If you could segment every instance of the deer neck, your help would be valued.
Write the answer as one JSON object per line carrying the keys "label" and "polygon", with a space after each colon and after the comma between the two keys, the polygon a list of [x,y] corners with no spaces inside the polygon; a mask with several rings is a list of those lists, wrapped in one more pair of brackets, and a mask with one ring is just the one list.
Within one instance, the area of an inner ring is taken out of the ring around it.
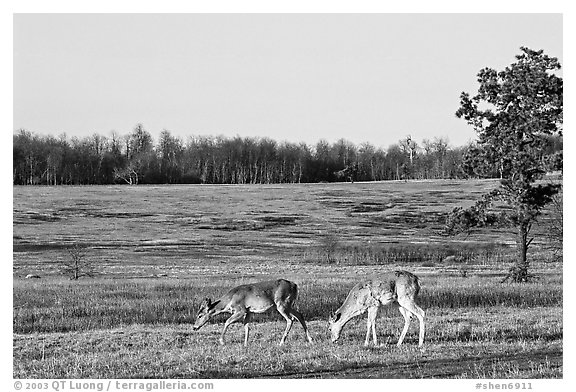
{"label": "deer neck", "polygon": [[363,297],[364,293],[357,291],[350,294],[342,305],[337,311],[341,316],[337,323],[344,326],[347,322],[351,319],[365,312],[368,307]]}

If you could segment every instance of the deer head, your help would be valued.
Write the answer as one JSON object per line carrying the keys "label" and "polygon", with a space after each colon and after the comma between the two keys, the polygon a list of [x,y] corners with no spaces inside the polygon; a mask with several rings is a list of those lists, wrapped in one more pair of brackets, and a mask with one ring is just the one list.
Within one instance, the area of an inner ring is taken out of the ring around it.
{"label": "deer head", "polygon": [[196,317],[196,320],[193,327],[194,330],[198,330],[209,321],[216,311],[215,306],[221,301],[212,302],[210,298],[205,298],[201,304]]}
{"label": "deer head", "polygon": [[341,321],[342,313],[337,311],[329,317],[329,329],[331,334],[331,338],[332,342],[336,342],[339,338],[340,337],[340,333],[344,324],[344,323],[338,321]]}

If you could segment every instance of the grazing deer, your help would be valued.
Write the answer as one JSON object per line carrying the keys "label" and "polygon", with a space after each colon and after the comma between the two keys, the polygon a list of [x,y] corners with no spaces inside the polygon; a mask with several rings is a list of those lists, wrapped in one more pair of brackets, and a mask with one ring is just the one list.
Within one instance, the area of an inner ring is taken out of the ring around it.
{"label": "grazing deer", "polygon": [[415,302],[420,289],[418,277],[411,273],[404,271],[397,271],[386,275],[381,278],[356,284],[352,289],[342,305],[329,319],[329,324],[332,342],[336,342],[339,338],[342,329],[349,320],[368,311],[368,319],[365,346],[369,344],[370,331],[372,331],[374,345],[377,345],[377,339],[375,325],[378,311],[381,306],[393,303],[397,303],[400,313],[404,316],[405,323],[397,345],[401,345],[409,327],[412,315],[417,317],[420,325],[419,334],[419,346],[423,345],[425,328],[424,321],[425,313]]}
{"label": "grazing deer", "polygon": [[295,318],[299,321],[303,327],[308,341],[312,344],[312,339],[309,333],[303,317],[293,306],[297,298],[297,285],[287,280],[279,279],[278,280],[261,282],[253,284],[246,284],[234,288],[221,298],[214,302],[207,298],[201,304],[193,329],[198,330],[213,317],[224,312],[233,314],[226,321],[219,340],[220,344],[224,345],[224,336],[229,325],[243,319],[245,333],[243,345],[247,345],[249,333],[249,325],[252,313],[262,313],[275,306],[278,311],[286,320],[286,328],[280,342],[280,346],[284,343]]}

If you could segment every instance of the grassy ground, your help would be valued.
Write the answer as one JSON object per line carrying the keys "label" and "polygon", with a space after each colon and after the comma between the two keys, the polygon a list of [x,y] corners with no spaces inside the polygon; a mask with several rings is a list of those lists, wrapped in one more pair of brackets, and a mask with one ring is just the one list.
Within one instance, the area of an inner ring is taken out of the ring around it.
{"label": "grassy ground", "polygon": [[[243,279],[213,279],[207,281],[164,279],[99,279],[74,282],[62,279],[30,280],[15,280],[14,285],[14,298],[13,329],[17,333],[80,331],[115,327],[134,324],[189,324],[194,322],[195,312],[205,297],[216,299],[231,288],[249,280]],[[421,274],[422,290],[418,302],[424,309],[434,309],[477,308],[484,312],[486,308],[501,307],[523,309],[535,307],[556,307],[562,304],[562,289],[561,276],[556,275],[544,276],[539,282],[528,285],[502,284],[492,276],[453,277]],[[309,276],[298,281],[299,287],[298,307],[307,319],[327,320],[331,312],[339,307],[358,278],[347,276],[326,278]],[[273,319],[281,320],[280,316],[255,316],[262,320]],[[400,315],[393,309],[394,316]]]}
{"label": "grassy ground", "polygon": [[395,344],[402,324],[399,317],[393,319],[383,318],[377,326],[382,347],[363,347],[365,321],[358,320],[347,326],[342,341],[332,345],[327,338],[327,322],[317,320],[308,323],[315,341],[312,345],[306,342],[300,327],[295,325],[285,347],[277,344],[285,325],[281,322],[264,322],[253,325],[249,347],[243,348],[241,326],[232,326],[227,335],[227,345],[223,347],[216,342],[222,325],[210,325],[195,333],[186,325],[157,325],[142,324],[102,330],[62,333],[15,334],[14,378],[180,378],[309,377],[452,378],[562,378],[562,327],[557,308],[531,308],[518,312],[516,308],[497,307],[485,312],[469,309],[430,311],[427,319],[428,333],[424,351],[417,348],[416,326],[412,328],[403,346],[397,348]]}
{"label": "grassy ground", "polygon": [[315,343],[307,344],[299,325],[294,325],[287,346],[276,346],[285,325],[277,313],[256,315],[249,348],[242,348],[243,333],[239,325],[232,326],[227,335],[228,346],[219,346],[218,337],[225,314],[196,333],[191,328],[197,304],[206,296],[215,298],[237,283],[223,279],[195,283],[185,280],[95,279],[78,283],[60,279],[47,279],[43,281],[15,280],[14,323],[14,378],[149,378],[311,377],[396,378],[445,377],[482,378],[562,378],[562,276],[552,274],[544,276],[539,282],[526,285],[501,284],[492,276],[450,277],[431,275],[422,275],[423,289],[419,302],[426,310],[427,333],[424,352],[417,348],[417,322],[413,323],[404,345],[400,349],[395,346],[402,324],[402,318],[394,307],[385,308],[381,313],[378,332],[382,347],[364,347],[365,317],[358,317],[346,326],[342,340],[335,344],[329,343],[326,319],[329,313],[338,307],[355,279],[351,277],[310,279],[299,283],[301,293],[298,306],[308,321]]}
{"label": "grassy ground", "polygon": [[168,273],[180,276],[197,273],[188,269],[197,261],[200,266],[239,261],[266,262],[272,258],[293,258],[316,261],[320,255],[314,251],[326,237],[336,237],[340,246],[368,245],[377,248],[399,248],[399,253],[404,253],[406,246],[435,246],[439,258],[466,245],[490,244],[498,249],[511,243],[511,237],[500,232],[486,231],[470,237],[451,239],[440,235],[446,213],[456,206],[471,204],[478,195],[497,185],[495,181],[479,181],[466,183],[455,181],[431,182],[392,182],[368,184],[319,184],[252,186],[154,186],[132,187],[123,186],[81,187],[14,187],[14,274],[20,276],[35,273],[48,274],[56,272],[57,263],[68,256],[64,249],[75,243],[89,247],[91,257],[97,260],[108,275],[138,276]]}
{"label": "grassy ground", "polygon": [[[562,268],[536,240],[530,259],[541,280],[524,285],[498,283],[513,257],[513,236],[507,231],[479,231],[466,238],[448,238],[441,235],[443,216],[455,206],[470,204],[479,194],[495,186],[493,181],[462,182],[458,181],[276,186],[75,187],[14,187],[14,292],[13,296],[14,378],[201,378],[257,377],[448,378],[562,378]],[[345,327],[343,339],[335,345],[328,342],[326,319],[338,307],[356,281],[401,267],[421,276],[422,290],[419,302],[427,313],[427,336],[423,352],[416,347],[417,326],[414,322],[402,348],[395,346],[403,321],[396,309],[383,310],[377,331],[383,346],[364,348],[365,317],[359,317]],[[316,343],[306,344],[299,324],[294,326],[286,346],[276,346],[285,324],[278,315],[257,315],[249,348],[243,348],[241,327],[235,326],[228,331],[228,346],[219,347],[217,340],[224,316],[195,333],[191,330],[195,309],[205,296],[217,298],[234,285],[281,276],[299,283],[298,307],[307,318]],[[101,275],[73,283],[58,272],[59,261],[69,258],[67,247],[78,242],[86,247],[86,258],[94,262]],[[29,273],[41,275],[41,279],[22,279]],[[546,216],[536,229],[545,233]]]}

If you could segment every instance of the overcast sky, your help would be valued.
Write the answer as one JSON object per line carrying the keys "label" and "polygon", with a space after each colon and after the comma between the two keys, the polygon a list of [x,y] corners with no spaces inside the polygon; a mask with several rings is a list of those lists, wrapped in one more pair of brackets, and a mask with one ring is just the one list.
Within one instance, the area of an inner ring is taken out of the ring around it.
{"label": "overcast sky", "polygon": [[447,137],[452,145],[461,145],[475,138],[473,130],[462,120],[455,117],[461,91],[476,92],[476,75],[483,66],[501,69],[514,61],[522,46],[539,49],[562,60],[562,16],[558,14],[178,14],[45,14],[41,15],[19,14],[14,16],[14,130],[22,128],[42,134],[84,136],[96,133],[108,136],[113,130],[125,135],[139,122],[156,137],[164,128],[184,138],[188,135],[265,136],[281,141],[315,143],[321,138],[331,142],[344,138],[356,144],[364,142],[386,147],[409,134],[418,142],[426,138]]}

